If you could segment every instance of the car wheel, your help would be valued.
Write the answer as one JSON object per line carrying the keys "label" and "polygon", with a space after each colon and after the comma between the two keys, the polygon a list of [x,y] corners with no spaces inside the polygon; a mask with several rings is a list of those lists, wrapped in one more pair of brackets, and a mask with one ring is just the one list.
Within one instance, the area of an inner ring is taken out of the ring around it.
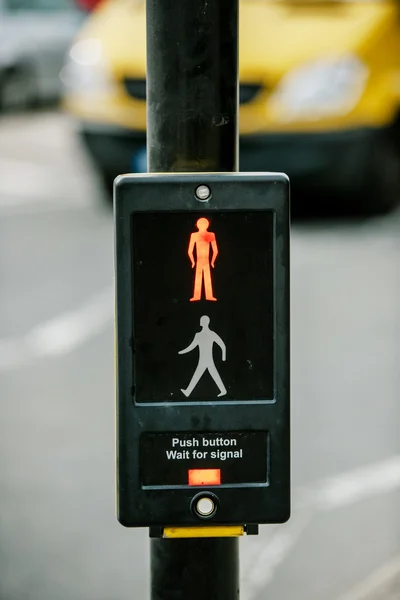
{"label": "car wheel", "polygon": [[391,132],[379,143],[375,144],[372,150],[368,171],[360,200],[360,207],[361,211],[370,215],[375,215],[384,214],[390,211],[398,204],[400,195],[400,153],[396,143],[395,137]]}
{"label": "car wheel", "polygon": [[14,67],[7,70],[2,76],[0,80],[0,111],[5,111],[17,109],[27,109],[33,107],[37,100],[36,83],[34,75],[32,71],[25,67]]}

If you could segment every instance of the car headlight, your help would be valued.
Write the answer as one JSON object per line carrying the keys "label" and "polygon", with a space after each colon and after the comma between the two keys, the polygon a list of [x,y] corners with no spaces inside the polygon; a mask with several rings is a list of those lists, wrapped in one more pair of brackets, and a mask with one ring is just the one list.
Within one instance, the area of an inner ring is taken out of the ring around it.
{"label": "car headlight", "polygon": [[90,93],[108,91],[114,88],[114,82],[111,75],[105,58],[100,40],[92,38],[81,40],[76,42],[71,48],[65,65],[60,72],[60,78],[65,87],[67,92],[86,92]]}
{"label": "car headlight", "polygon": [[363,94],[368,77],[368,72],[367,68],[358,57],[352,54],[348,54],[341,57],[325,58],[309,63],[290,72],[283,77],[270,100],[274,114],[282,120],[289,120],[300,119],[315,120],[335,114],[346,114],[354,108]]}

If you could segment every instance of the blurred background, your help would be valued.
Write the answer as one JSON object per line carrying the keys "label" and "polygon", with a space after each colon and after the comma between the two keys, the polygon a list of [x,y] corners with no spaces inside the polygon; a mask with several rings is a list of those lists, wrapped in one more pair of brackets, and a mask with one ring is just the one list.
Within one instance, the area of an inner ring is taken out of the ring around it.
{"label": "blurred background", "polygon": [[[242,597],[246,600],[391,600],[400,599],[400,349],[400,209],[400,1],[242,0],[240,18],[240,170],[286,171],[292,179],[292,395],[293,517],[285,526],[262,526],[260,536],[241,540]],[[114,517],[113,248],[111,190],[113,178],[121,172],[145,171],[145,8],[141,0],[0,0],[0,596],[1,600],[124,600],[148,597],[148,531],[123,529]]]}

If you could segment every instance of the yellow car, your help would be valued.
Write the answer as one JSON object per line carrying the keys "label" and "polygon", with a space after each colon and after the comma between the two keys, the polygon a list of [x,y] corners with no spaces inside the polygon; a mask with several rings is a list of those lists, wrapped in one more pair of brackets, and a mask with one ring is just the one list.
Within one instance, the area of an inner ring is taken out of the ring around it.
{"label": "yellow car", "polygon": [[[310,188],[335,190],[338,197],[344,192],[369,211],[387,210],[395,201],[399,176],[400,116],[400,2],[376,1],[286,0],[241,0],[240,12],[240,170],[285,171],[295,183],[304,183]],[[145,60],[145,8],[143,0],[104,0],[86,21],[73,45],[61,74],[65,87],[65,107],[78,120],[83,139],[109,189],[116,174],[123,172],[145,171],[146,167],[145,144],[146,109]]]}

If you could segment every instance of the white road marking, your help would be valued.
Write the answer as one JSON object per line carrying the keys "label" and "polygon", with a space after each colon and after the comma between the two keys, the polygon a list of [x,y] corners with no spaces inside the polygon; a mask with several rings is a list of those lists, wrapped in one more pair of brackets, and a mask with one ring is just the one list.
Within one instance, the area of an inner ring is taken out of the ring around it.
{"label": "white road marking", "polygon": [[291,551],[312,519],[313,514],[312,510],[308,510],[293,515],[289,522],[281,526],[272,534],[271,539],[262,545],[259,545],[257,555],[253,559],[251,565],[247,565],[244,571],[242,596],[244,600],[251,600],[267,586],[272,580],[276,571]]}
{"label": "white road marking", "polygon": [[69,212],[74,211],[78,211],[81,213],[86,210],[91,210],[89,205],[86,206],[83,202],[81,203],[72,201],[57,202],[42,201],[33,199],[31,203],[19,203],[18,199],[16,205],[11,205],[4,207],[0,206],[0,218],[24,216],[23,217],[38,215],[51,212],[60,212],[65,211]]}
{"label": "white road marking", "polygon": [[[246,576],[244,580],[244,588],[245,600],[253,600],[272,580],[276,571],[290,553],[311,521],[314,515],[321,511],[336,510],[376,495],[392,492],[400,489],[400,455],[394,455],[384,460],[327,478],[307,489],[300,489],[294,490],[293,495],[296,499],[291,520],[271,534],[271,539],[258,545],[257,553],[253,553],[246,567]],[[342,600],[359,600],[358,596],[345,596]],[[360,595],[360,600],[365,598]]]}
{"label": "white road marking", "polygon": [[[51,168],[38,165],[31,162],[10,159],[4,158],[0,158],[0,200],[1,206],[6,206],[12,204],[16,201],[20,203],[25,202],[32,197],[32,190],[37,190],[37,193],[44,194],[48,193],[49,183],[54,185],[58,182],[53,175]],[[15,194],[16,199],[12,198]]]}
{"label": "white road marking", "polygon": [[114,287],[109,287],[95,295],[77,309],[63,314],[36,326],[23,337],[0,340],[0,370],[14,369],[29,364],[35,360],[48,357],[53,357],[67,354],[71,352],[94,336],[100,334],[113,320]]}
{"label": "white road marking", "polygon": [[376,597],[382,597],[380,593],[383,586],[389,585],[392,580],[400,573],[400,555],[398,555],[388,563],[376,570],[365,580],[354,588],[343,595],[337,600],[375,600]]}
{"label": "white road marking", "polygon": [[325,510],[332,510],[347,506],[364,498],[393,491],[400,487],[400,456],[396,455],[382,461],[358,468],[348,473],[344,473],[327,479],[320,484],[320,490],[317,489],[315,495],[315,502],[318,508]]}
{"label": "white road marking", "polygon": [[30,212],[38,206],[39,211],[62,208],[69,208],[86,207],[90,205],[90,200],[95,194],[93,181],[88,177],[67,172],[60,167],[56,170],[53,165],[49,167],[31,162],[0,157],[0,206],[1,214],[20,213],[23,208],[27,208]]}

